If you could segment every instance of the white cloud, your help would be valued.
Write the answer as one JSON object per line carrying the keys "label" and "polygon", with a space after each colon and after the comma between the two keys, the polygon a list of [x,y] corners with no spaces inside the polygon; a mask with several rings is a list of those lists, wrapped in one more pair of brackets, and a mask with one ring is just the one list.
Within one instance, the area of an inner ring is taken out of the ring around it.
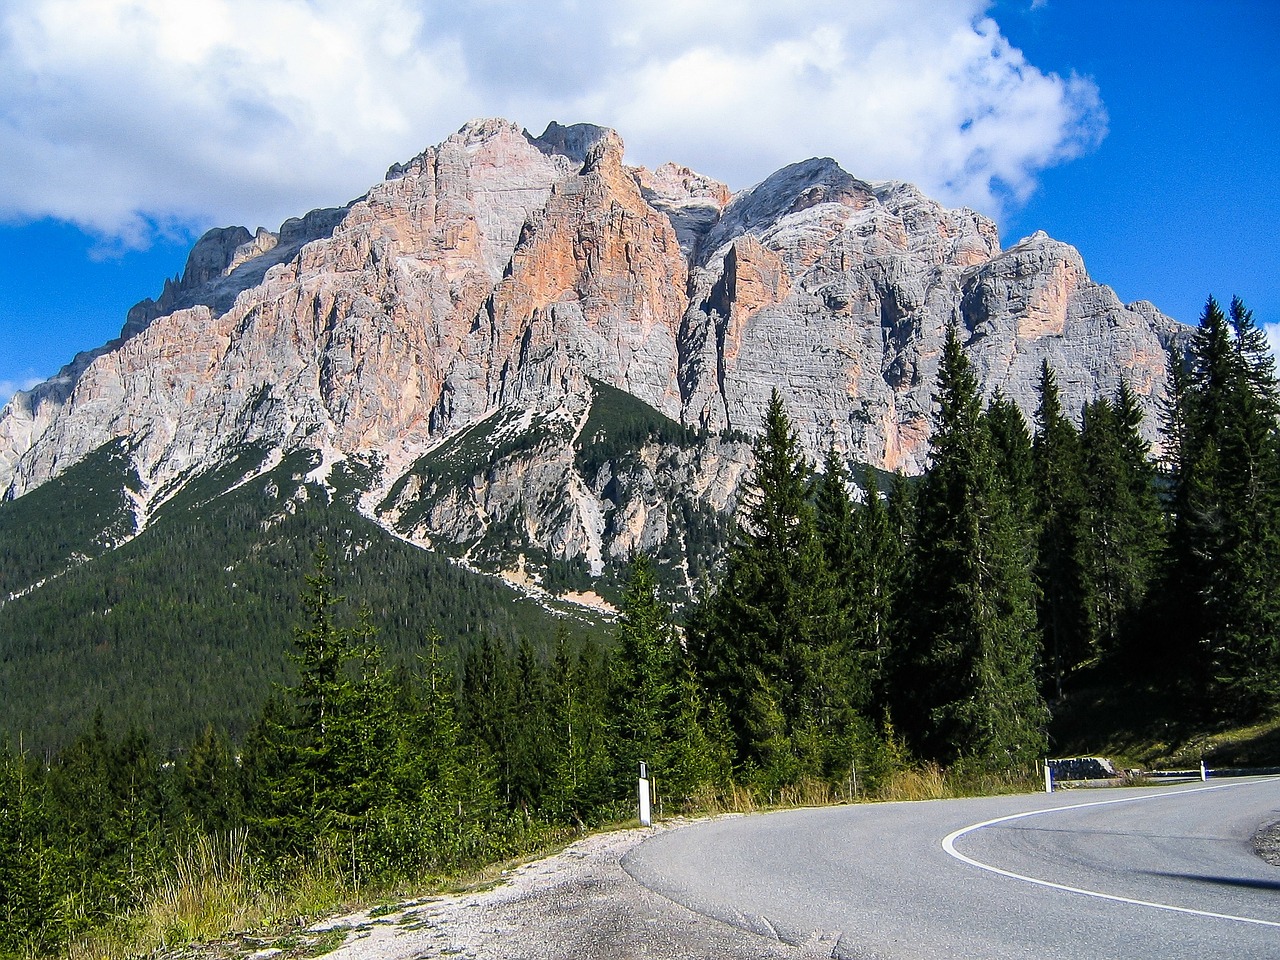
{"label": "white cloud", "polygon": [[1267,323],[1265,322],[1261,324],[1262,328],[1266,334],[1268,342],[1272,355],[1280,363],[1280,322],[1274,323]]}
{"label": "white cloud", "polygon": [[0,218],[63,218],[130,244],[175,224],[241,223],[273,226],[286,216],[360,195],[390,165],[438,141],[473,116],[507,116],[538,132],[551,119],[614,125],[627,141],[629,162],[680,161],[742,188],[784,164],[816,155],[833,156],[858,177],[911,179],[932,195],[999,214],[1002,199],[1023,200],[1034,188],[1037,172],[1091,148],[1105,132],[1105,118],[1091,82],[1044,73],[1008,45],[981,0],[804,0],[715,3],[705,0],[623,0],[592,6],[569,0],[476,0],[464,5],[381,0],[12,0],[0,26]]}
{"label": "white cloud", "polygon": [[29,390],[44,380],[29,370],[24,377],[18,380],[8,379],[0,379],[0,408],[10,401],[16,392],[23,390]]}

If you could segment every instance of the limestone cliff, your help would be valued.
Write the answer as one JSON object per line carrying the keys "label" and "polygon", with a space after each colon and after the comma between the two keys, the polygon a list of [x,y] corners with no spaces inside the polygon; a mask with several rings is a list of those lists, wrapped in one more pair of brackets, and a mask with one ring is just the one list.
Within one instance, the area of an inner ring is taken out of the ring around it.
{"label": "limestone cliff", "polygon": [[[118,341],[76,357],[56,378],[16,397],[0,414],[0,495],[19,497],[104,445],[122,439],[140,478],[139,519],[189,479],[250,446],[285,452],[306,446],[371,468],[362,508],[405,536],[494,569],[527,551],[592,570],[637,548],[689,552],[681,516],[729,509],[749,460],[746,447],[714,438],[756,431],[771,390],[780,390],[810,456],[833,445],[853,460],[917,473],[926,462],[933,383],[945,328],[956,322],[987,391],[1002,390],[1030,414],[1040,360],[1054,364],[1069,411],[1128,380],[1150,412],[1163,394],[1166,357],[1183,329],[1146,302],[1126,305],[1089,277],[1077,251],[1040,233],[1001,251],[994,223],[970,210],[948,210],[907,184],[861,182],[827,158],[793,164],[741,193],[673,163],[651,170],[626,167],[618,134],[593,125],[551,126],[538,138],[505,121],[483,119],[389,171],[385,180],[351,203],[288,221],[277,232],[231,227],[210,231],[194,246],[184,273],[129,313]],[[602,436],[602,396],[617,422],[651,422],[652,430],[610,461],[591,456],[592,436]],[[440,457],[464,448],[466,469],[444,470]]]}

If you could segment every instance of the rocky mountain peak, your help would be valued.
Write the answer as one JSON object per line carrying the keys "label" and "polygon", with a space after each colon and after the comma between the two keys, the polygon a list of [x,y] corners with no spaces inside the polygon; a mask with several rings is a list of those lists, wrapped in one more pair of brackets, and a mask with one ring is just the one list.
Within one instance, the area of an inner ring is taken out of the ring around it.
{"label": "rocky mountain peak", "polygon": [[587,123],[579,123],[566,126],[552,120],[541,135],[535,138],[525,132],[530,143],[545,153],[563,156],[581,165],[587,162],[588,155],[597,144],[609,136],[617,138],[617,134],[611,129]]}
{"label": "rocky mountain peak", "polygon": [[[831,446],[850,460],[917,473],[927,461],[934,382],[945,329],[958,322],[986,391],[1003,390],[1030,418],[1041,360],[1054,364],[1068,412],[1127,381],[1152,415],[1163,393],[1166,362],[1184,330],[1145,301],[1128,306],[1090,278],[1076,250],[1039,233],[1002,252],[994,223],[971,210],[949,210],[906,183],[861,181],[828,157],[793,163],[736,196],[723,184],[673,162],[651,170],[624,166],[622,139],[605,126],[552,124],[537,138],[505,119],[476,120],[402,164],[355,202],[286,221],[277,232],[218,227],[196,242],[182,277],[130,311],[123,339],[78,356],[58,377],[15,398],[0,414],[0,496],[21,496],[106,444],[122,441],[142,488],[131,493],[144,520],[152,502],[243,450],[317,450],[322,463],[377,463],[361,504],[407,537],[478,557],[504,536],[557,560],[589,563],[663,542],[678,556],[683,518],[731,509],[749,454],[733,437],[758,430],[772,389],[781,392],[805,450],[816,461]],[[592,438],[612,430],[631,444],[592,454]],[[447,469],[432,451],[456,452]]]}

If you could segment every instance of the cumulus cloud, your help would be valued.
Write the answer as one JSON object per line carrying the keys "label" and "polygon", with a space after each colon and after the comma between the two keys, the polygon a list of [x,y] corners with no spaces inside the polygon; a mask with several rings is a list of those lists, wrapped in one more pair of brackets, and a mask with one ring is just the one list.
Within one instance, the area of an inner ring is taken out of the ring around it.
{"label": "cumulus cloud", "polygon": [[622,0],[594,6],[571,0],[472,0],[467,5],[373,0],[13,0],[0,22],[0,218],[62,218],[127,244],[142,244],[158,230],[232,222],[270,225],[315,206],[337,204],[358,195],[393,162],[406,159],[476,116],[506,116],[538,132],[548,120],[600,122],[620,130],[633,163],[683,162],[741,188],[784,164],[816,155],[832,156],[864,179],[909,179],[937,197],[995,213],[1031,194],[1039,171],[1091,149],[1105,133],[1105,114],[1090,80],[1044,73],[1009,45],[982,0],[803,0],[721,3],[708,0]]}

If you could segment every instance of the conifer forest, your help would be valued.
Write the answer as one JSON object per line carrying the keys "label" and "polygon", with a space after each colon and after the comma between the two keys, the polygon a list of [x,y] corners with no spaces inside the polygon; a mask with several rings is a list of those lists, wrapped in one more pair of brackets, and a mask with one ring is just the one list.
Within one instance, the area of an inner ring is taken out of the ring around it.
{"label": "conifer forest", "polygon": [[1083,682],[1157,683],[1174,710],[1208,724],[1257,722],[1280,712],[1280,384],[1264,334],[1239,299],[1224,310],[1210,298],[1182,363],[1173,365],[1159,457],[1141,435],[1141,410],[1127,385],[1069,417],[1060,403],[1057,370],[1042,367],[1033,423],[1000,394],[985,399],[954,327],[947,338],[936,386],[929,466],[919,479],[855,472],[832,450],[821,465],[806,462],[777,392],[754,444],[755,461],[725,555],[694,602],[678,609],[667,603],[651,558],[633,558],[613,623],[526,635],[517,620],[474,622],[463,644],[446,621],[426,629],[417,658],[392,657],[379,641],[382,619],[399,616],[385,597],[363,597],[321,535],[298,550],[306,580],[292,642],[291,679],[282,685],[256,678],[255,723],[243,730],[210,724],[175,749],[143,731],[117,732],[99,718],[66,745],[36,750],[20,739],[0,744],[0,955],[54,954],[87,930],[129,910],[198,843],[237,847],[260,874],[279,883],[315,862],[335,863],[357,883],[444,874],[508,857],[584,827],[633,817],[637,769],[646,762],[665,812],[707,809],[738,790],[767,803],[808,788],[832,801],[871,796],[898,771],[930,763],[963,778],[1031,779],[1052,749],[1050,726],[1063,699]]}

